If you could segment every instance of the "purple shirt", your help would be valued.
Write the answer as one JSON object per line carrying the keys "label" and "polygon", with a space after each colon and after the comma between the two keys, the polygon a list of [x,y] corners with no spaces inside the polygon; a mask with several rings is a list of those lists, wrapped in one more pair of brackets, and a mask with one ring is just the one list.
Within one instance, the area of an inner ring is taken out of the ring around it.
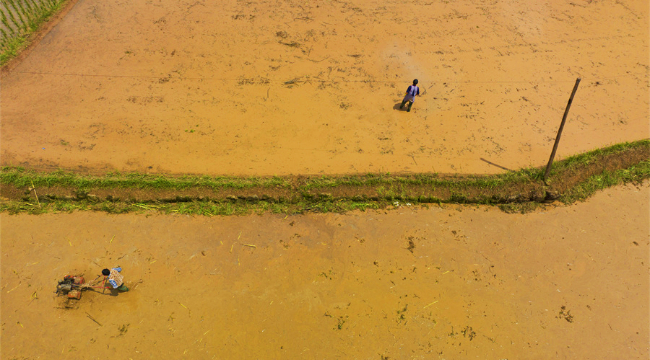
{"label": "purple shirt", "polygon": [[417,95],[419,95],[419,87],[415,85],[412,85],[408,87],[407,91],[406,91],[408,96],[413,97],[414,97]]}

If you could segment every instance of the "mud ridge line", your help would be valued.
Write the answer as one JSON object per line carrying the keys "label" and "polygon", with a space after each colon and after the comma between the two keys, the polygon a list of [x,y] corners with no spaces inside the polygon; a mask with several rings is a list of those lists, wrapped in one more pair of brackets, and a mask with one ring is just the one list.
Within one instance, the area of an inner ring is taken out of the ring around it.
{"label": "mud ridge line", "polygon": [[4,167],[0,172],[0,211],[37,213],[49,211],[96,210],[121,213],[137,210],[153,210],[211,215],[243,214],[252,211],[290,213],[309,211],[340,211],[437,203],[498,205],[502,210],[510,212],[524,212],[534,209],[540,204],[560,201],[566,204],[585,199],[598,190],[621,183],[640,182],[650,177],[650,140],[619,144],[574,156],[555,163],[547,186],[542,180],[543,168],[530,168],[498,175],[483,176],[471,175],[466,176],[429,174],[372,174],[322,177],[302,176],[263,178],[195,177],[174,177],[153,175],[112,173],[102,176],[85,176],[63,171],[41,172],[14,167]]}

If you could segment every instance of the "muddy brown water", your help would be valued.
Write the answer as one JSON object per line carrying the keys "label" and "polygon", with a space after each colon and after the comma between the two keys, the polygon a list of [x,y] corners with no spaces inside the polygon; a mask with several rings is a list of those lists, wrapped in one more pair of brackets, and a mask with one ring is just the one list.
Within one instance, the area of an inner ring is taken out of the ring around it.
{"label": "muddy brown water", "polygon": [[[558,152],[559,158],[618,142],[648,137],[648,33],[649,9],[645,1],[510,2],[489,3],[477,0],[418,3],[388,1],[244,2],[232,0],[216,2],[138,0],[122,2],[80,0],[23,60],[2,74],[2,104],[1,163],[100,172],[115,170],[150,172],[243,175],[330,174],[380,172],[496,173],[531,165],[540,166],[547,161],[555,134],[576,77],[582,78]],[[422,92],[411,113],[395,110],[412,78],[419,78]]]}
{"label": "muddy brown water", "polygon": [[[131,359],[175,358],[200,359],[245,358],[290,359],[296,358],[431,359],[479,358],[484,359],[648,359],[649,287],[648,281],[650,184],[641,187],[627,186],[605,190],[584,203],[525,215],[510,215],[482,207],[402,208],[392,211],[290,216],[199,217],[148,215],[110,215],[95,213],[1,216],[2,234],[2,358]],[[103,267],[121,265],[130,292],[117,295],[85,292],[73,309],[62,309],[63,301],[52,294],[57,280],[72,271],[92,280]]]}

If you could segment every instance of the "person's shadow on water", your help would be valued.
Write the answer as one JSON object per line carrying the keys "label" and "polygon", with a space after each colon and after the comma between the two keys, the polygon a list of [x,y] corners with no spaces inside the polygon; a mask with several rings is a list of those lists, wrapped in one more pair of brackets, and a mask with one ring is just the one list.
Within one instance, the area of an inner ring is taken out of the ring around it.
{"label": "person's shadow on water", "polygon": [[406,111],[408,106],[408,102],[401,110],[400,108],[401,104],[401,100],[400,102],[397,102],[393,107],[394,110],[401,111]]}

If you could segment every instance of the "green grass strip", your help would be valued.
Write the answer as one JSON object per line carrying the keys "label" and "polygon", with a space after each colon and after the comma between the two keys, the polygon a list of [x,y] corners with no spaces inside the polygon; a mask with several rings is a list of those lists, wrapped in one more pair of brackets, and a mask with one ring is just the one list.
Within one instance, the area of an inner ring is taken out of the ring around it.
{"label": "green grass strip", "polygon": [[[6,166],[0,169],[0,184],[13,185],[19,187],[24,187],[33,185],[37,187],[67,187],[83,190],[94,188],[108,189],[113,188],[126,188],[162,190],[166,189],[177,190],[185,190],[193,188],[230,189],[242,189],[258,187],[265,188],[273,187],[292,188],[292,178],[272,177],[182,176],[178,177],[132,173],[123,174],[114,173],[103,176],[86,176],[67,171],[60,170],[50,173],[27,170],[23,168]],[[358,187],[363,186],[383,186],[393,191],[400,186],[425,185],[429,187],[446,187],[460,190],[472,187],[487,189],[493,189],[509,184],[530,182],[540,178],[542,172],[538,169],[526,169],[498,175],[460,177],[443,179],[439,178],[437,174],[422,174],[410,176],[396,176],[388,174],[371,174],[355,176],[309,178],[303,183],[297,185],[297,191],[307,191],[317,189],[325,191],[329,188],[344,186]]]}
{"label": "green grass strip", "polygon": [[[219,215],[239,215],[253,213],[275,213],[290,214],[308,212],[344,212],[354,210],[376,209],[390,207],[393,203],[393,197],[409,198],[413,205],[430,203],[481,204],[495,205],[507,212],[531,212],[541,204],[529,201],[519,202],[500,199],[498,195],[467,197],[462,191],[470,187],[484,189],[505,189],[509,185],[530,182],[541,183],[543,169],[530,168],[498,175],[441,178],[436,174],[421,174],[405,176],[386,174],[372,174],[337,177],[316,177],[303,179],[275,177],[238,177],[182,176],[178,177],[130,173],[124,174],[116,172],[101,176],[86,176],[60,170],[49,173],[28,170],[18,167],[2,167],[0,171],[0,184],[11,185],[21,188],[30,188],[32,184],[38,188],[59,186],[81,190],[96,188],[126,188],[158,190],[162,189],[181,190],[193,188],[234,189],[278,187],[288,189],[296,196],[290,201],[246,201],[214,200],[162,203],[141,203],[130,201],[100,201],[90,199],[74,200],[55,200],[42,204],[19,201],[5,201],[0,203],[0,211],[37,214],[47,212],[68,212],[78,210],[100,211],[114,213],[157,211],[163,213],[212,216]],[[601,172],[561,193],[559,200],[566,204],[584,200],[598,191],[609,187],[632,182],[638,183],[650,178],[650,160],[644,160],[625,169]],[[573,156],[555,163],[551,178],[561,181],[562,175],[577,169],[584,169],[607,156],[627,151],[650,150],[650,139],[619,144]],[[371,200],[357,196],[350,199],[334,199],[329,195],[325,196],[310,194],[306,190],[333,188],[337,186],[374,186],[379,196]],[[436,187],[445,187],[452,193],[448,199],[440,199],[405,195],[411,185],[424,185]]]}
{"label": "green grass strip", "polygon": [[257,187],[287,187],[291,184],[285,179],[279,177],[263,178],[252,177],[248,178],[226,177],[194,176],[168,177],[160,175],[153,175],[133,173],[124,174],[112,173],[105,176],[85,176],[60,170],[50,173],[38,172],[17,167],[3,167],[0,171],[0,184],[14,185],[18,187],[31,186],[32,182],[36,187],[52,187],[57,186],[74,188],[81,190],[93,188],[119,188],[184,190],[191,188],[204,188],[221,189],[225,188],[238,189]]}
{"label": "green grass strip", "polygon": [[425,185],[437,187],[445,187],[464,188],[468,187],[491,188],[495,188],[503,185],[507,183],[521,183],[530,181],[540,179],[543,174],[539,169],[529,168],[497,175],[475,176],[459,176],[443,178],[436,174],[391,175],[390,173],[382,174],[370,174],[340,177],[332,176],[325,176],[317,178],[310,178],[300,187],[304,190],[308,190],[321,188],[345,186],[379,186],[396,185],[400,184],[405,185]]}
{"label": "green grass strip", "polygon": [[197,215],[204,216],[220,216],[273,213],[278,214],[298,214],[306,212],[319,212],[323,213],[332,212],[341,213],[356,210],[376,209],[388,206],[389,203],[363,202],[344,200],[311,202],[305,201],[294,204],[282,203],[277,203],[262,201],[254,203],[238,202],[213,202],[209,201],[203,202],[198,201],[183,203],[155,204],[116,202],[105,201],[101,202],[81,201],[55,201],[44,204],[29,203],[16,201],[0,202],[0,212],[6,212],[10,214],[26,213],[31,214],[60,213],[71,213],[75,211],[98,211],[112,214],[141,213],[156,211],[163,214]]}
{"label": "green grass strip", "polygon": [[[243,189],[257,187],[267,188],[272,187],[291,188],[293,179],[278,177],[182,176],[178,177],[135,173],[110,173],[104,176],[87,176],[61,170],[49,173],[26,170],[20,167],[6,167],[0,168],[0,184],[14,185],[18,187],[24,187],[33,184],[38,187],[69,187],[81,190],[93,188],[119,188],[184,190],[194,188],[231,189]],[[444,187],[458,191],[466,188],[495,189],[508,185],[541,181],[544,168],[527,168],[496,175],[476,176],[463,176],[443,178],[436,174],[394,175],[388,174],[371,174],[348,176],[328,176],[307,178],[297,186],[297,190],[305,192],[310,190],[319,189],[324,191],[328,188],[343,186],[357,187],[362,186],[382,186],[393,190],[400,185],[425,185],[429,187]],[[650,149],[650,139],[623,143],[573,156],[554,163],[549,181],[567,171],[580,166],[586,166],[605,156],[640,148]]]}
{"label": "green grass strip", "polygon": [[605,171],[600,174],[592,176],[585,181],[573,187],[560,196],[559,200],[566,204],[571,204],[579,201],[583,201],[594,194],[598,191],[614,186],[629,183],[638,183],[650,178],[650,161],[645,161],[625,169],[613,171]]}
{"label": "green grass strip", "polygon": [[619,143],[608,147],[596,149],[591,151],[571,156],[560,161],[554,162],[549,178],[550,179],[568,170],[581,166],[586,166],[593,163],[603,157],[626,151],[629,151],[642,148],[650,149],[650,139],[644,139],[639,141]]}

